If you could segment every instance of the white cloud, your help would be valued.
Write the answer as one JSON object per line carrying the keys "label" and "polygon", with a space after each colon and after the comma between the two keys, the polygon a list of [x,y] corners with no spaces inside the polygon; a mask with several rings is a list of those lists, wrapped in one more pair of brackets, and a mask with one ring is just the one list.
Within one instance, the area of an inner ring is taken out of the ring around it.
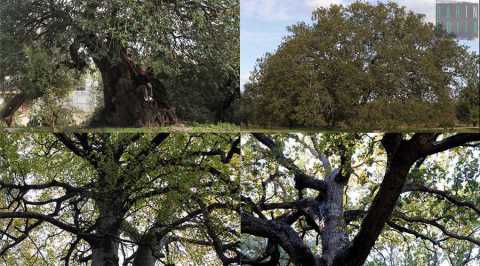
{"label": "white cloud", "polygon": [[400,5],[402,6],[406,6],[409,10],[411,10],[416,13],[426,14],[426,21],[434,23],[435,21],[435,0],[398,0],[394,2],[396,2]]}
{"label": "white cloud", "polygon": [[349,0],[241,0],[241,15],[244,16],[269,21],[280,21],[295,20],[300,16],[307,14],[309,15],[313,9],[320,7],[327,7],[333,4],[341,4]]}
{"label": "white cloud", "polygon": [[340,0],[305,0],[306,4],[310,7],[314,8],[321,7],[328,7],[333,4],[343,4],[344,1]]}
{"label": "white cloud", "polygon": [[259,18],[266,20],[287,20],[291,18],[291,14],[289,14],[289,6],[295,5],[295,1],[285,0],[281,1],[277,0],[241,0],[241,14],[245,14],[248,16]]}
{"label": "white cloud", "polygon": [[[250,16],[270,21],[282,21],[291,19],[295,19],[299,12],[305,11],[305,9],[309,9],[308,13],[314,9],[320,7],[328,7],[333,4],[340,4],[347,5],[358,0],[242,0],[241,3],[242,15]],[[417,13],[425,14],[428,22],[435,22],[435,0],[395,0],[395,2],[402,6],[405,6],[409,9]],[[372,3],[383,2],[387,2],[392,0],[359,0]],[[464,1],[476,1],[474,0],[461,0]]]}
{"label": "white cloud", "polygon": [[240,88],[242,92],[244,89],[245,84],[249,82],[250,72],[243,72],[242,74],[241,72],[240,81]]}
{"label": "white cloud", "polygon": [[464,45],[470,48],[469,50],[478,54],[480,51],[479,44],[479,40],[477,37],[476,39],[470,40],[461,40],[458,42],[462,45]]}

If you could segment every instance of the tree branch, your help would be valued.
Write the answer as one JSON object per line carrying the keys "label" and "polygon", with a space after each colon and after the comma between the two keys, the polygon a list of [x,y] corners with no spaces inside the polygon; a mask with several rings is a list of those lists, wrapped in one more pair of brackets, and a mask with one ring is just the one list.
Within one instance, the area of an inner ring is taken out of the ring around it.
{"label": "tree branch", "polygon": [[427,224],[433,226],[437,228],[445,235],[452,238],[468,241],[479,246],[480,246],[480,240],[476,239],[472,237],[460,235],[451,231],[447,230],[445,226],[439,223],[435,220],[428,219],[421,217],[409,217],[402,213],[398,212],[394,214],[396,218],[397,217],[405,221],[412,223],[420,223]]}
{"label": "tree branch", "polygon": [[[419,133],[414,135],[408,140],[404,140],[400,134],[385,134],[382,140],[382,144],[387,152],[387,169],[379,189],[362,223],[359,231],[349,246],[335,257],[334,265],[356,265],[360,266],[363,264],[392,213],[396,205],[397,200],[402,192],[409,170],[416,161],[429,155],[440,152],[463,145],[469,142],[480,140],[480,134],[458,134],[447,138],[439,142],[434,141],[439,135],[435,133]],[[453,237],[452,233],[447,231],[440,226],[439,228]]]}
{"label": "tree branch", "polygon": [[279,148],[272,139],[263,134],[259,133],[253,133],[254,137],[263,144],[268,147],[276,161],[286,168],[294,173],[295,177],[296,184],[296,188],[300,190],[305,188],[309,188],[314,189],[318,191],[324,191],[326,187],[326,183],[322,180],[320,180],[313,176],[308,175],[294,164],[291,160],[285,157],[279,149]]}
{"label": "tree branch", "polygon": [[418,238],[429,241],[434,245],[438,245],[439,244],[439,240],[436,240],[426,235],[425,235],[413,230],[406,227],[404,227],[398,224],[391,221],[388,221],[387,224],[392,228],[402,233],[405,233],[410,234]]}
{"label": "tree branch", "polygon": [[164,141],[167,139],[170,134],[168,133],[159,133],[152,139],[147,147],[143,149],[138,153],[137,154],[135,160],[132,160],[136,162],[140,162],[142,161],[152,152]]}
{"label": "tree branch", "polygon": [[28,212],[0,212],[0,219],[10,218],[14,219],[15,218],[26,218],[35,219],[41,221],[47,222],[63,230],[71,233],[83,238],[88,241],[91,239],[91,235],[87,234],[83,232],[78,228],[69,224],[63,222],[56,219],[51,216],[38,213],[34,212],[26,211]]}
{"label": "tree branch", "polygon": [[349,246],[337,254],[334,260],[334,265],[344,265],[361,266],[365,261],[393,211],[400,195],[410,169],[413,164],[419,157],[418,148],[419,150],[419,139],[424,139],[425,136],[416,134],[408,141],[404,140],[401,134],[394,134],[388,133],[383,136],[382,144],[387,152],[387,168],[382,182],[365,217],[362,222],[359,231]]}
{"label": "tree branch", "polygon": [[30,190],[37,190],[46,189],[54,187],[59,187],[63,188],[68,192],[79,192],[83,191],[83,189],[75,187],[71,185],[66,183],[53,180],[47,183],[37,184],[20,184],[6,183],[0,180],[0,188],[14,189],[25,190],[23,191]]}
{"label": "tree branch", "polygon": [[476,212],[476,214],[480,216],[480,207],[471,202],[465,201],[461,199],[449,194],[448,192],[440,190],[427,187],[421,184],[410,183],[410,184],[405,185],[404,189],[403,187],[403,192],[423,192],[436,195],[441,197],[458,206],[462,207],[466,207],[471,209]]}
{"label": "tree branch", "polygon": [[295,265],[320,265],[319,259],[317,259],[309,248],[305,244],[296,231],[288,224],[275,220],[266,220],[258,218],[244,212],[241,212],[241,227],[242,233],[247,233],[253,235],[262,237],[273,240],[281,246],[289,255]]}
{"label": "tree branch", "polygon": [[440,141],[436,142],[429,142],[423,146],[421,151],[423,156],[430,155],[444,151],[452,148],[461,146],[466,144],[470,142],[480,141],[480,133],[460,133],[462,134],[457,134],[446,138]]}

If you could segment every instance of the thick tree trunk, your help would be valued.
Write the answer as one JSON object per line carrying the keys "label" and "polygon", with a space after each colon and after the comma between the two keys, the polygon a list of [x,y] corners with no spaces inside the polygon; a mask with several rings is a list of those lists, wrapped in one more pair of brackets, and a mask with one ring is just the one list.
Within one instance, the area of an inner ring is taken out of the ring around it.
{"label": "thick tree trunk", "polygon": [[157,259],[165,257],[160,250],[168,245],[168,237],[165,236],[158,233],[159,228],[152,228],[145,234],[139,242],[140,242],[133,262],[133,266],[155,266]]}
{"label": "thick tree trunk", "polygon": [[119,261],[118,256],[118,242],[111,237],[105,237],[99,241],[97,246],[92,246],[92,266],[117,266]]}
{"label": "thick tree trunk", "polygon": [[[97,201],[97,205],[99,209],[99,216],[96,222],[97,225],[95,231],[95,235],[97,239],[94,243],[90,243],[92,247],[92,266],[117,266],[119,262],[118,254],[119,246],[120,229],[123,218],[122,211],[121,200],[115,199],[118,197],[106,196],[104,201]],[[118,198],[122,198],[119,195]]]}
{"label": "thick tree trunk", "polygon": [[116,217],[100,217],[99,220],[99,224],[97,232],[98,238],[97,242],[92,244],[92,266],[117,266],[119,261],[118,254],[119,243],[118,242],[119,234],[118,223]]}
{"label": "thick tree trunk", "polygon": [[176,118],[174,110],[165,104],[159,97],[158,88],[153,88],[153,101],[146,101],[144,87],[134,85],[132,78],[134,74],[129,72],[127,63],[123,62],[115,65],[106,60],[96,63],[99,68],[102,76],[104,96],[104,108],[92,122],[92,126],[136,127],[157,126],[172,124],[176,123]]}
{"label": "thick tree trunk", "polygon": [[325,221],[325,225],[322,232],[322,257],[326,263],[326,265],[332,265],[334,259],[338,252],[344,248],[348,243],[347,236],[345,230],[346,229],[343,212],[343,204],[344,184],[335,180],[336,175],[334,173],[325,180],[327,185],[326,192],[326,199],[324,204],[325,214],[324,213]]}
{"label": "thick tree trunk", "polygon": [[142,244],[138,247],[133,263],[133,266],[155,266],[156,259],[153,255],[153,251],[151,246]]}

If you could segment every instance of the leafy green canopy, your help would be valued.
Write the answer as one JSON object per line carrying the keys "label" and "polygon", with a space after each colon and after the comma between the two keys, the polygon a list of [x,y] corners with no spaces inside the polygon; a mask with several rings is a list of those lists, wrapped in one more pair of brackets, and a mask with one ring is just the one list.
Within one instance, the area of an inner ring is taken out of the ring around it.
{"label": "leafy green canopy", "polygon": [[[48,75],[42,75],[50,87],[57,89],[69,86],[60,86],[45,77],[53,73],[61,79],[73,77],[72,69],[83,70],[94,63],[99,69],[108,61],[109,67],[122,60],[122,53],[129,55],[135,63],[151,69],[155,78],[170,91],[164,96],[177,105],[186,105],[184,114],[196,108],[206,108],[207,115],[196,119],[215,119],[218,103],[223,103],[239,97],[237,88],[239,56],[238,11],[239,1],[231,0],[172,1],[166,0],[148,0],[144,1],[124,0],[101,1],[87,0],[54,1],[40,0],[5,0],[0,8],[0,46],[1,64],[0,81],[7,76],[13,76],[21,80],[18,89],[29,91],[26,87],[34,87],[33,96],[44,95],[45,82],[38,82],[26,79],[28,61],[26,49],[34,48],[39,52],[48,54],[50,61],[45,66],[48,70]],[[176,92],[177,86],[181,92],[197,93],[200,98],[178,97],[182,94]],[[33,86],[25,86],[26,81],[33,81]],[[208,106],[209,100],[217,104]]]}
{"label": "leafy green canopy", "polygon": [[[88,261],[100,233],[98,225],[104,218],[101,213],[112,209],[121,226],[121,233],[114,238],[123,252],[123,260],[133,262],[141,244],[155,251],[154,255],[164,263],[189,263],[218,265],[220,259],[214,253],[232,255],[235,249],[236,233],[239,222],[235,214],[238,202],[239,159],[234,150],[238,136],[210,134],[206,135],[162,134],[155,136],[139,134],[0,134],[0,213],[18,218],[10,219],[0,215],[0,256],[7,265],[18,263],[28,265],[54,265],[61,261],[71,265],[80,265],[82,261]],[[224,249],[215,249],[222,243],[231,243]],[[29,216],[33,213],[46,216]],[[151,144],[160,142],[158,146]]]}
{"label": "leafy green canopy", "polygon": [[324,127],[352,127],[374,128],[424,125],[435,126],[455,123],[454,103],[459,93],[464,90],[478,90],[478,57],[457,44],[454,38],[424,20],[424,16],[410,12],[394,3],[373,5],[356,2],[347,7],[334,5],[327,9],[321,8],[313,12],[313,24],[300,23],[289,27],[290,35],[286,37],[275,53],[261,58],[246,87],[244,99],[247,122],[256,125]]}

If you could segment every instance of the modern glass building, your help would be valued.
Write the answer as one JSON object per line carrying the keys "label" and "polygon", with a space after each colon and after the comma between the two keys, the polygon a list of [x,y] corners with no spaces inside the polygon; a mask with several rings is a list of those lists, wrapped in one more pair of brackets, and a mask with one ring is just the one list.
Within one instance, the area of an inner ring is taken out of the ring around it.
{"label": "modern glass building", "polygon": [[455,35],[459,39],[465,39],[469,40],[478,38],[479,34],[479,6],[478,1],[472,2],[461,0],[457,1],[453,0],[436,0],[436,24],[441,25],[446,31]]}

